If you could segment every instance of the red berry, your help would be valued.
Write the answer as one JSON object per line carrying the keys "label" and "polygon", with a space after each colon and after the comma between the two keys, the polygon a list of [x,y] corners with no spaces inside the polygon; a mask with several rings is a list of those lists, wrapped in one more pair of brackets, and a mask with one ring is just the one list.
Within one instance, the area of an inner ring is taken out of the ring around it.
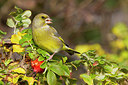
{"label": "red berry", "polygon": [[39,73],[45,72],[44,71],[44,69],[40,68],[40,65],[45,61],[38,61],[38,59],[37,59],[33,61],[31,61],[31,67],[32,67],[34,72]]}
{"label": "red berry", "polygon": [[98,61],[95,61],[93,64],[93,66],[97,66],[98,65]]}

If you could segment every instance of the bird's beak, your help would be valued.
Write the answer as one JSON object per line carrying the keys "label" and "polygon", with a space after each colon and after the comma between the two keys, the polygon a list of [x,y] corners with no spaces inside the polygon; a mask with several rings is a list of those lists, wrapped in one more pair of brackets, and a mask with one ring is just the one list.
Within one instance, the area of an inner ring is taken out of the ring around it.
{"label": "bird's beak", "polygon": [[45,23],[47,24],[51,24],[52,22],[51,23],[52,19],[48,18],[46,18]]}

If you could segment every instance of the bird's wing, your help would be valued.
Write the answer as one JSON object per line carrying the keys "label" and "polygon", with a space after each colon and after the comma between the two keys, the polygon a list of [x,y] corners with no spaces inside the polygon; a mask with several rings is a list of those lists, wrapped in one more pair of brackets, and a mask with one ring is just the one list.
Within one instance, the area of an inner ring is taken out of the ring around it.
{"label": "bird's wing", "polygon": [[69,47],[64,41],[61,37],[56,30],[56,28],[55,30],[52,26],[51,29],[51,30],[54,36],[58,37],[63,43],[65,45],[68,47]]}
{"label": "bird's wing", "polygon": [[55,35],[57,37],[62,41],[63,45],[63,49],[61,50],[64,50],[70,54],[71,55],[73,55],[75,53],[81,54],[79,52],[72,50],[74,49],[69,48],[69,47],[64,41],[58,33],[52,26],[51,28],[51,34],[52,32],[54,37]]}

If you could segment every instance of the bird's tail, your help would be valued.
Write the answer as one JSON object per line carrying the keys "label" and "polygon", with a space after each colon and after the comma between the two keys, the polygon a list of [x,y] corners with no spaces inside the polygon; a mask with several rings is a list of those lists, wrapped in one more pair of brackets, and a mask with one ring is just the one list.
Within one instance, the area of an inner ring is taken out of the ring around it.
{"label": "bird's tail", "polygon": [[75,53],[80,54],[80,52],[78,52],[70,48],[69,48],[65,50],[68,54],[73,55]]}
{"label": "bird's tail", "polygon": [[81,54],[81,53],[70,48],[69,47],[66,43],[64,43],[63,39],[60,37],[63,43],[63,50],[65,50],[68,54],[73,55],[74,53]]}

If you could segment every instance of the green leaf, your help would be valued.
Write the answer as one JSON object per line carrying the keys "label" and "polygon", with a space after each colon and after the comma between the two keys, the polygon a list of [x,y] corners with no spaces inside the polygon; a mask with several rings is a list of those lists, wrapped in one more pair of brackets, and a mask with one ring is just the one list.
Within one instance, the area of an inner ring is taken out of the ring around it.
{"label": "green leaf", "polygon": [[33,40],[31,40],[30,43],[33,44],[34,44]]}
{"label": "green leaf", "polygon": [[33,49],[31,47],[27,47],[26,49],[27,51],[31,51]]}
{"label": "green leaf", "polygon": [[30,17],[32,13],[31,12],[30,10],[27,10],[23,12],[22,17]]}
{"label": "green leaf", "polygon": [[47,81],[48,85],[56,85],[56,80],[57,82],[56,76],[52,71],[48,71],[47,76]]}
{"label": "green leaf", "polygon": [[24,43],[23,42],[22,47],[30,45],[29,43]]}
{"label": "green leaf", "polygon": [[6,65],[4,66],[8,66],[8,64],[14,60],[10,59],[7,59],[9,60],[5,60],[4,64]]}
{"label": "green leaf", "polygon": [[114,74],[118,71],[118,68],[113,68],[111,73]]}
{"label": "green leaf", "polygon": [[34,85],[34,83],[35,79],[32,77],[30,77],[24,76],[22,79],[28,82],[28,85]]}
{"label": "green leaf", "polygon": [[16,12],[12,12],[8,15],[11,15],[15,17],[17,14]]}
{"label": "green leaf", "polygon": [[41,56],[38,58],[38,61],[43,61],[45,58]]}
{"label": "green leaf", "polygon": [[21,21],[25,24],[29,24],[27,25],[31,24],[31,20],[28,18]]}
{"label": "green leaf", "polygon": [[112,72],[113,68],[111,66],[107,65],[105,65],[104,68],[106,72]]}
{"label": "green leaf", "polygon": [[37,49],[37,52],[43,56],[44,57],[49,58],[50,54],[47,52],[41,49]]}
{"label": "green leaf", "polygon": [[[39,66],[43,69],[47,67],[47,62],[43,62],[43,63]],[[39,58],[38,59],[39,61]]]}
{"label": "green leaf", "polygon": [[15,84],[17,83],[20,77],[20,75],[16,74],[14,74],[13,77],[12,83]]}
{"label": "green leaf", "polygon": [[64,57],[62,58],[64,63],[67,61],[67,57]]}
{"label": "green leaf", "polygon": [[60,65],[63,70],[64,70],[65,74],[65,76],[70,76],[70,72],[68,66],[64,65]]}
{"label": "green leaf", "polygon": [[103,64],[106,62],[102,60],[98,63]]}
{"label": "green leaf", "polygon": [[20,8],[16,6],[14,7],[17,11],[17,13],[23,13],[23,10]]}
{"label": "green leaf", "polygon": [[71,62],[74,63],[72,64],[79,65],[81,62],[81,60],[76,60]]}
{"label": "green leaf", "polygon": [[105,74],[99,73],[101,74],[99,74],[94,78],[101,81],[102,79],[102,81],[106,79]]}
{"label": "green leaf", "polygon": [[96,76],[96,74],[90,74],[90,76],[93,80]]}
{"label": "green leaf", "polygon": [[32,34],[32,29],[28,29],[28,33],[27,31],[28,34]]}
{"label": "green leaf", "polygon": [[9,19],[8,17],[7,22],[6,24],[10,27],[12,28],[16,26],[15,25],[14,21],[10,18]]}
{"label": "green leaf", "polygon": [[4,85],[4,82],[0,80],[0,85]]}
{"label": "green leaf", "polygon": [[21,15],[22,16],[21,14],[18,14],[15,18],[16,21],[21,21],[22,19]]}
{"label": "green leaf", "polygon": [[24,23],[23,26],[23,28],[25,28],[29,27],[29,24]]}
{"label": "green leaf", "polygon": [[85,74],[81,74],[80,77],[81,78],[85,81],[84,82],[88,84],[89,85],[93,85],[93,80],[89,75]]}
{"label": "green leaf", "polygon": [[26,72],[23,68],[19,67],[21,68],[17,68],[11,71],[15,72],[25,74]]}
{"label": "green leaf", "polygon": [[21,44],[27,41],[25,38],[21,38],[23,39],[20,39],[19,44]]}
{"label": "green leaf", "polygon": [[32,35],[28,34],[25,34],[23,37],[23,38],[25,41],[29,41],[32,40]]}
{"label": "green leaf", "polygon": [[48,68],[60,76],[65,75],[65,71],[64,70],[61,66],[53,64],[54,65],[52,65]]}
{"label": "green leaf", "polygon": [[23,23],[18,21],[16,28],[17,27],[18,28],[23,26]]}
{"label": "green leaf", "polygon": [[26,33],[28,30],[29,29],[23,29],[21,33]]}
{"label": "green leaf", "polygon": [[30,53],[29,51],[29,56],[32,60],[34,58],[33,53]]}

